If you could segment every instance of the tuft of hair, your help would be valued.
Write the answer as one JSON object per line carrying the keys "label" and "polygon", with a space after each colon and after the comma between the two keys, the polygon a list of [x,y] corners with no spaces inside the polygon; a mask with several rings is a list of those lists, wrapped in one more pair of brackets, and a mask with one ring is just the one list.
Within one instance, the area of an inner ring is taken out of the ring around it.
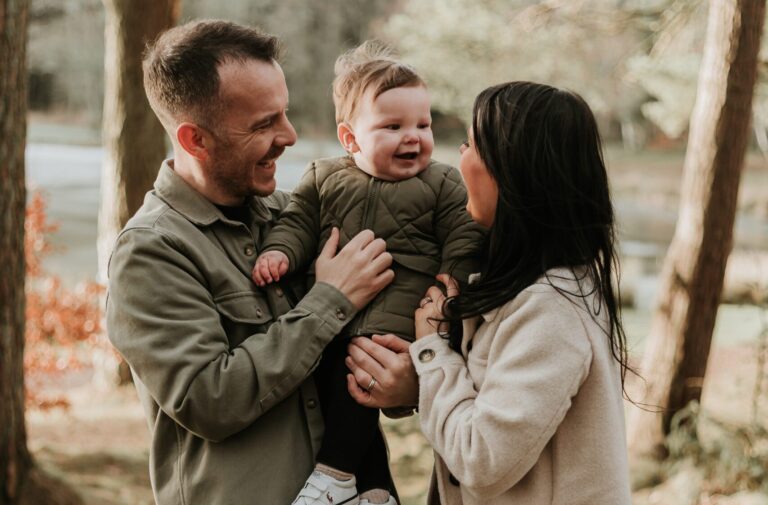
{"label": "tuft of hair", "polygon": [[164,32],[152,43],[148,45],[143,58],[144,87],[150,105],[167,129],[175,122],[189,120],[202,124],[215,118],[219,104],[219,65],[232,61],[244,62],[251,59],[269,62],[277,59],[279,55],[279,39],[256,28],[221,20],[199,20],[172,28]]}
{"label": "tuft of hair", "polygon": [[337,123],[350,121],[355,117],[361,98],[371,89],[373,100],[388,90],[400,87],[421,86],[426,86],[425,81],[421,78],[413,67],[398,60],[395,51],[389,46],[377,40],[367,40],[357,47],[342,54],[336,61],[334,69],[336,77],[333,82],[333,99],[335,107]]}

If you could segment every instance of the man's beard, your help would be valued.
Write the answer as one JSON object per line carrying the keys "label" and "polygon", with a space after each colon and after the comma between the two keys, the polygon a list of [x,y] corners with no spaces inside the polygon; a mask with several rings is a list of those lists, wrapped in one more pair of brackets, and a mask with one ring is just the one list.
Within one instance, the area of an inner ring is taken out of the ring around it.
{"label": "man's beard", "polygon": [[254,171],[258,169],[255,162],[248,161],[241,157],[234,154],[235,150],[231,145],[227,144],[218,148],[209,161],[207,169],[210,177],[216,187],[222,192],[240,200],[244,203],[253,196],[266,197],[273,191],[260,191],[254,183]]}

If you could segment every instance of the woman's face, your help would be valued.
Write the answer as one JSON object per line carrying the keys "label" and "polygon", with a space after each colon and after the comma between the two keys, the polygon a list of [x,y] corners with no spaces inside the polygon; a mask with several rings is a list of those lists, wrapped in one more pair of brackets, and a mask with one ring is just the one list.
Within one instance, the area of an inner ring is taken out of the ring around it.
{"label": "woman's face", "polygon": [[468,140],[460,146],[461,159],[458,165],[467,188],[468,196],[467,210],[473,219],[482,226],[489,227],[493,224],[498,200],[498,187],[494,179],[492,178],[475,147],[473,131],[469,129],[468,134]]}

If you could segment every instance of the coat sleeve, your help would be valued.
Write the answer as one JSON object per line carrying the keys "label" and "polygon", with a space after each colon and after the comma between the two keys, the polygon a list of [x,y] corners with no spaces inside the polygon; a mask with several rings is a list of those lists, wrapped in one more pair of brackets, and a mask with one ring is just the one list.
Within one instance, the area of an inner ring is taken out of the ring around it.
{"label": "coat sleeve", "polygon": [[294,272],[300,269],[308,267],[318,254],[318,246],[321,232],[319,192],[317,186],[315,163],[310,163],[299,184],[291,194],[290,201],[280,215],[279,219],[262,244],[261,251],[276,250],[283,252],[288,256],[290,264],[288,272]]}
{"label": "coat sleeve", "polygon": [[477,271],[477,264],[478,256],[483,244],[485,232],[481,226],[474,222],[466,209],[467,197],[465,186],[457,169],[450,166],[439,192],[435,218],[435,228],[437,237],[442,246],[441,273],[450,273],[461,281],[466,281],[469,274]]}
{"label": "coat sleeve", "polygon": [[[501,322],[493,340],[487,360],[485,378],[481,386],[476,388],[463,357],[449,348],[445,340],[436,335],[423,338],[411,345],[410,350],[420,381],[419,413],[422,430],[450,471],[460,482],[466,492],[487,499],[500,495],[520,481],[533,466],[570,408],[571,400],[587,376],[591,362],[592,351],[582,323],[574,309],[560,304],[551,296],[536,294],[529,297]],[[561,311],[572,311],[573,316],[552,318],[552,306]],[[468,361],[476,359],[481,367],[484,359],[469,353]],[[424,362],[419,358],[432,355],[427,350],[434,352],[434,359]]]}
{"label": "coat sleeve", "polygon": [[317,283],[295,308],[274,321],[264,333],[251,334],[239,345],[231,347],[204,277],[183,252],[183,245],[172,236],[151,228],[138,228],[126,231],[119,237],[110,262],[109,292],[107,306],[107,323],[109,338],[130,365],[136,377],[145,387],[163,412],[197,436],[212,441],[221,441],[247,427],[298,388],[307,378],[316,365],[324,347],[355,313],[355,308],[340,292],[328,284]]}

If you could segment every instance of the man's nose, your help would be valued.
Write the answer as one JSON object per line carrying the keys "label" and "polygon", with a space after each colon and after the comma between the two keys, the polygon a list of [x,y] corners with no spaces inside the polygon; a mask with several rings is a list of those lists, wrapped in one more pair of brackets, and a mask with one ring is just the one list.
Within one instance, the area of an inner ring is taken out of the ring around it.
{"label": "man's nose", "polygon": [[275,144],[282,146],[290,146],[294,145],[297,140],[297,135],[295,130],[292,124],[289,119],[285,117],[283,122],[282,127],[279,132],[275,139]]}

